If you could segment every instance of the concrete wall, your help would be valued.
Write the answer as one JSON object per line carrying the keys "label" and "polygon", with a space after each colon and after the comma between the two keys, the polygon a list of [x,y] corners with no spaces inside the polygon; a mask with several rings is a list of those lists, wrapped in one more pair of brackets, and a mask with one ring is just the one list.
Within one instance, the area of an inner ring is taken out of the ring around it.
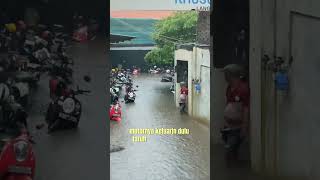
{"label": "concrete wall", "polygon": [[[251,95],[251,118],[252,122],[251,127],[252,139],[251,146],[253,167],[257,170],[263,170],[268,173],[286,176],[305,177],[312,179],[320,179],[320,158],[317,154],[320,148],[320,141],[316,140],[320,136],[318,123],[319,115],[319,110],[318,101],[320,88],[315,77],[319,77],[320,73],[318,63],[320,39],[318,36],[320,29],[320,1],[314,0],[305,1],[293,0],[251,0],[250,5],[250,73]],[[292,56],[294,61],[289,73],[290,83],[290,87],[289,92],[283,93],[275,90],[273,79],[274,73],[262,70],[261,56],[267,55],[272,59],[276,56],[287,60]]]}
{"label": "concrete wall", "polygon": [[[210,53],[208,48],[193,47],[193,51],[183,49],[179,49],[175,51],[175,66],[178,60],[188,61],[188,87],[189,91],[188,100],[188,111],[189,115],[202,120],[209,122],[210,120]],[[197,79],[201,80],[201,91],[198,95],[195,91],[195,86],[192,80]],[[180,85],[176,83],[176,92],[175,94],[176,106],[179,107]]]}
{"label": "concrete wall", "polygon": [[150,51],[148,50],[111,50],[110,53],[111,64],[114,66],[116,66],[124,61],[126,61],[126,64],[130,67],[132,67],[134,65],[138,66],[143,69],[143,68],[147,68],[147,64],[144,59],[145,55]]}
{"label": "concrete wall", "polygon": [[202,44],[210,44],[210,12],[208,11],[200,11],[198,15],[199,16],[197,26],[197,43]]}
{"label": "concrete wall", "polygon": [[193,106],[193,110],[191,115],[200,119],[206,120],[209,121],[210,119],[210,54],[209,49],[205,48],[194,47],[194,57],[196,57],[192,60],[196,63],[192,71],[191,79],[198,79],[200,80],[201,90],[199,94],[198,95],[195,91],[195,84],[192,85]]}
{"label": "concrete wall", "polygon": [[211,139],[214,144],[222,144],[221,136],[220,131],[221,127],[223,127],[224,119],[224,110],[226,103],[226,98],[225,96],[226,92],[227,84],[224,77],[224,74],[220,68],[212,68],[213,72],[211,77],[212,79],[211,87],[213,90],[211,96],[212,101],[211,106],[212,115],[211,116],[211,121],[210,123],[212,124],[211,129]]}

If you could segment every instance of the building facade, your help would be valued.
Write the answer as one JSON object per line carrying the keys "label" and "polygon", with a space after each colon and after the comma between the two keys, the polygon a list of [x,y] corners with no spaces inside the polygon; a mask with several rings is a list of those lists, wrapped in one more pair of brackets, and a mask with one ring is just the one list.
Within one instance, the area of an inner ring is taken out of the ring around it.
{"label": "building facade", "polygon": [[[175,102],[177,107],[179,107],[179,102],[181,83],[182,82],[187,84],[189,92],[188,97],[188,104],[187,106],[188,110],[188,114],[193,117],[206,123],[210,123],[210,53],[209,46],[202,46],[189,45],[185,46],[180,46],[175,52],[175,60],[174,64],[176,68],[175,79]],[[187,73],[186,79],[184,76],[186,71]]]}
{"label": "building facade", "polygon": [[[319,121],[320,117],[318,104],[320,87],[317,79],[320,75],[319,60],[320,54],[318,48],[320,44],[318,33],[320,32],[320,1],[314,0],[303,1],[295,0],[277,0],[273,1],[265,0],[251,0],[250,5],[250,21],[251,27],[250,32],[250,79],[252,92],[251,109],[252,113],[250,118],[258,120],[253,125],[252,132],[261,136],[256,137],[252,145],[252,149],[259,149],[252,154],[256,165],[262,164],[266,171],[273,174],[277,174],[285,176],[304,177],[311,179],[320,179],[320,156],[315,154],[319,152],[320,146]],[[264,61],[268,58],[270,63],[279,58],[284,59],[284,65],[290,65],[289,70],[287,74],[289,78],[289,86],[287,91],[281,91],[276,88],[274,81],[275,73],[265,66]]]}
{"label": "building facade", "polygon": [[[317,79],[320,75],[319,62],[320,52],[318,48],[320,43],[318,33],[320,29],[320,1],[314,0],[303,1],[295,0],[249,0],[249,23],[250,21],[249,38],[249,77],[251,93],[250,118],[250,142],[251,166],[254,170],[271,175],[286,177],[300,177],[308,179],[320,179],[320,158],[317,154],[320,148],[319,133],[319,112],[318,103],[320,87]],[[218,66],[213,67],[212,81],[213,81],[212,105],[213,133],[217,144],[218,142],[218,129],[222,122],[225,103],[225,89],[226,85],[220,68],[221,62]],[[270,68],[279,59],[285,60],[283,65],[288,66],[287,76],[289,81],[287,88],[283,90],[279,89],[276,83],[277,72]],[[227,52],[222,53],[218,48],[214,50],[222,55],[214,57],[213,61],[223,62],[227,56]],[[220,47],[216,40],[214,46]],[[226,21],[225,18],[219,21]],[[228,41],[228,37],[224,41]]]}
{"label": "building facade", "polygon": [[188,114],[193,117],[206,123],[210,122],[210,65],[210,46],[210,11],[199,11],[198,14],[197,29],[197,33],[196,42],[193,44],[189,44],[179,45],[176,47],[174,64],[175,68],[175,102],[177,107],[179,107],[179,102],[181,84],[179,83],[183,82],[187,84],[189,92],[188,97]]}

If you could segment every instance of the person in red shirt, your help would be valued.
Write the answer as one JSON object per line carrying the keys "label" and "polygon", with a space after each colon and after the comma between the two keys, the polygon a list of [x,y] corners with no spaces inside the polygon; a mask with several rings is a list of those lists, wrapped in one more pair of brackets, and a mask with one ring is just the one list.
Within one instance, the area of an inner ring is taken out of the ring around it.
{"label": "person in red shirt", "polygon": [[53,75],[50,80],[49,82],[50,96],[53,99],[57,98],[61,96],[70,96],[68,95],[72,92],[71,91],[67,86],[65,82],[60,78],[54,75]]}
{"label": "person in red shirt", "polygon": [[180,107],[180,111],[182,112],[186,112],[185,110],[186,106],[188,93],[188,89],[185,84],[186,83],[181,83],[180,96],[180,101],[179,103]]}
{"label": "person in red shirt", "polygon": [[226,96],[227,102],[225,110],[225,127],[236,128],[240,128],[242,137],[248,135],[249,117],[250,94],[249,84],[244,80],[244,69],[240,66],[235,64],[231,64],[224,67],[225,78],[228,84],[226,92]]}
{"label": "person in red shirt", "polygon": [[59,81],[57,80],[59,79],[53,78],[49,80],[50,97],[53,98],[54,98],[54,97],[57,87]]}
{"label": "person in red shirt", "polygon": [[180,90],[180,94],[183,94],[188,95],[188,89],[184,83],[180,83],[182,84],[182,86]]}

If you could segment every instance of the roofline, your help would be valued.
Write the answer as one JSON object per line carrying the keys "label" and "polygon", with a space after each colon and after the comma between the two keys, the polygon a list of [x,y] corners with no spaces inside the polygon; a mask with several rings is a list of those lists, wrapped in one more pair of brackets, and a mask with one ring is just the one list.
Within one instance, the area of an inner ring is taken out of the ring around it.
{"label": "roofline", "polygon": [[110,36],[119,36],[131,38],[136,38],[136,36],[131,36],[118,34],[110,33]]}
{"label": "roofline", "polygon": [[138,46],[134,47],[110,47],[110,51],[119,51],[123,50],[128,51],[137,51],[135,50],[142,51],[150,51],[156,48],[155,46]]}
{"label": "roofline", "polygon": [[191,43],[188,43],[184,44],[176,44],[176,49],[183,49],[191,51],[193,48],[194,47],[206,48],[210,48],[210,45],[205,44]]}
{"label": "roofline", "polygon": [[157,45],[153,44],[123,44],[125,43],[121,44],[115,43],[110,43],[110,47],[154,47]]}

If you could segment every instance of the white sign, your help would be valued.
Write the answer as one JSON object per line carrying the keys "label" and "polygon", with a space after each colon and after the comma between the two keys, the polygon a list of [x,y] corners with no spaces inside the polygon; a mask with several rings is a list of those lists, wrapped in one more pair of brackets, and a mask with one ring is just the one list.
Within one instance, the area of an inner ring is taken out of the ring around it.
{"label": "white sign", "polygon": [[212,0],[111,0],[110,3],[110,10],[112,11],[125,10],[151,10],[155,11],[162,10],[168,11],[191,10],[210,11],[210,1]]}

